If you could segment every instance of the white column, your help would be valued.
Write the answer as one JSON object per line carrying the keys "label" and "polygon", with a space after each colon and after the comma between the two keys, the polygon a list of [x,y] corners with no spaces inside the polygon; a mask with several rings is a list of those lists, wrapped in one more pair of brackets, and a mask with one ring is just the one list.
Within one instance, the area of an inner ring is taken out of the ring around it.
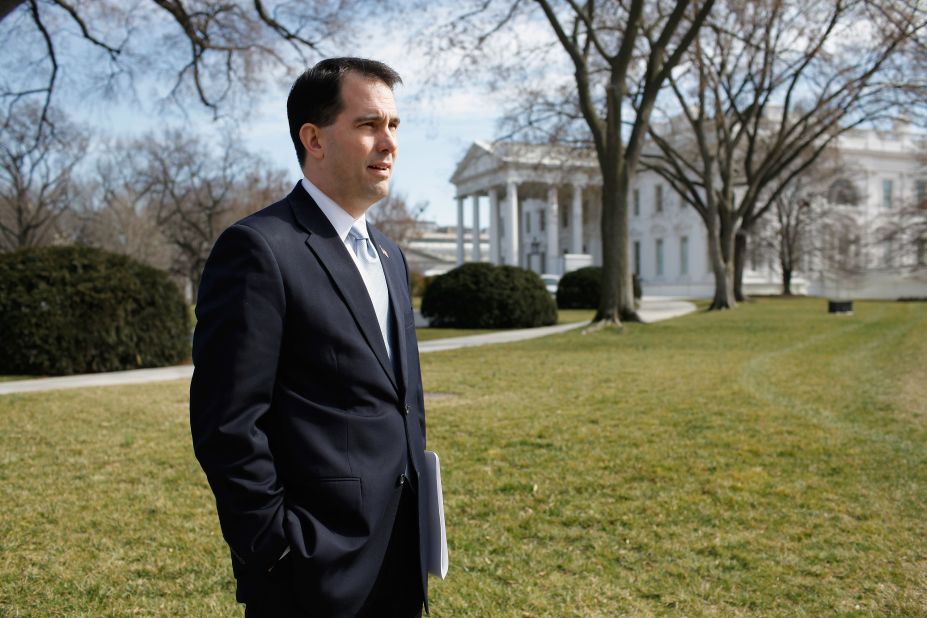
{"label": "white column", "polygon": [[571,212],[571,253],[583,253],[582,247],[583,227],[583,206],[582,201],[583,187],[577,184],[573,184],[573,196]]}
{"label": "white column", "polygon": [[464,203],[465,196],[457,196],[457,238],[456,251],[457,265],[460,265],[464,263]]}
{"label": "white column", "polygon": [[479,194],[475,194],[471,196],[472,208],[472,261],[477,262],[481,261],[480,233],[479,210]]}
{"label": "white column", "polygon": [[521,227],[518,215],[518,205],[517,184],[513,181],[507,182],[505,214],[506,218],[506,235],[505,248],[506,264],[518,266],[520,261],[519,258],[519,239]]}
{"label": "white column", "polygon": [[548,190],[546,209],[546,268],[545,272],[555,274],[560,274],[559,227],[558,186],[551,186]]}
{"label": "white column", "polygon": [[490,213],[489,227],[490,237],[490,259],[492,264],[500,264],[499,229],[499,209],[498,190],[494,188],[489,189]]}

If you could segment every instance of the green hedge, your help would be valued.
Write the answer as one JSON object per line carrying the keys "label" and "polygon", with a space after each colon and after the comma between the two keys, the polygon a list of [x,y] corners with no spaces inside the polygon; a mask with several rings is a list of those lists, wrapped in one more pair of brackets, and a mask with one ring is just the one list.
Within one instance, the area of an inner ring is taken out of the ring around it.
{"label": "green hedge", "polygon": [[[573,308],[596,309],[600,306],[602,270],[599,266],[588,266],[566,273],[559,281],[556,297],[558,308]],[[642,294],[640,281],[636,274],[632,276],[634,299],[640,299]]]}
{"label": "green hedge", "polygon": [[57,375],[109,371],[171,365],[188,358],[190,325],[187,306],[176,286],[165,273],[123,256],[88,247],[69,246],[26,249],[0,255],[0,374]]}
{"label": "green hedge", "polygon": [[524,328],[554,324],[557,319],[557,310],[539,275],[531,271],[512,266],[496,266],[486,263],[467,263],[437,277],[428,285],[423,298],[421,308],[422,315],[430,321],[431,326],[465,328]]}

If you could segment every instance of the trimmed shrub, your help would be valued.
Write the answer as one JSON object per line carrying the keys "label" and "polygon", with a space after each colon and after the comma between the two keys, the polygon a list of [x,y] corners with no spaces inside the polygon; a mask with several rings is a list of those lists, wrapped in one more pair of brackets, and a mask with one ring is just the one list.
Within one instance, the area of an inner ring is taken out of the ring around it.
{"label": "trimmed shrub", "polygon": [[[598,309],[601,295],[601,286],[602,268],[597,266],[588,266],[566,273],[559,281],[556,297],[558,307],[564,309],[569,308]],[[632,280],[634,298],[639,300],[641,296],[641,286],[639,277],[633,273]]]}
{"label": "trimmed shrub", "polygon": [[601,294],[601,267],[595,266],[588,266],[564,274],[559,281],[556,296],[557,307],[561,308],[594,309],[598,308]]}
{"label": "trimmed shrub", "polygon": [[0,255],[0,373],[52,375],[109,371],[173,365],[188,357],[190,324],[187,307],[178,288],[165,273],[123,256],[88,247],[69,246],[26,249]]}
{"label": "trimmed shrub", "polygon": [[554,324],[557,319],[557,310],[539,275],[531,271],[512,266],[496,266],[486,263],[466,263],[436,278],[427,287],[421,305],[422,315],[430,320],[431,326],[465,328],[524,328]]}

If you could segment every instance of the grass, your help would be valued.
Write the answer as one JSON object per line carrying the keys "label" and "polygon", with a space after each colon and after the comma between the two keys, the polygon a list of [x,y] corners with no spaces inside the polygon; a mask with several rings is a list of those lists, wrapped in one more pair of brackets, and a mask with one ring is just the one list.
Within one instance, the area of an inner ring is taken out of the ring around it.
{"label": "grass", "polygon": [[[627,325],[623,332],[571,333],[508,345],[428,354],[422,364],[428,402],[429,446],[442,454],[451,565],[448,581],[432,583],[432,616],[445,617],[780,616],[923,616],[927,607],[927,403],[927,304],[855,302],[853,317],[827,316],[825,300],[759,300],[731,312],[701,313],[653,325]],[[191,453],[187,422],[187,383],[175,383],[0,396],[0,498],[0,616],[241,616],[234,602],[228,555],[218,530],[211,495]]]}

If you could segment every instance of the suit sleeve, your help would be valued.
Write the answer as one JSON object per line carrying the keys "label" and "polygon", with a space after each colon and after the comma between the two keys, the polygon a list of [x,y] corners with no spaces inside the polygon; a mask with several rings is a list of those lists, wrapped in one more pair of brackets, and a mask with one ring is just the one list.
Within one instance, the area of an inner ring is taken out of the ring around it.
{"label": "suit sleeve", "polygon": [[214,493],[222,532],[239,568],[267,570],[288,547],[283,528],[283,488],[278,478],[267,434],[272,412],[271,404],[280,350],[285,312],[285,294],[280,270],[267,242],[257,231],[238,223],[224,232],[217,241],[204,269],[196,306],[197,323],[193,343],[194,374],[191,385],[190,418],[194,450]]}

